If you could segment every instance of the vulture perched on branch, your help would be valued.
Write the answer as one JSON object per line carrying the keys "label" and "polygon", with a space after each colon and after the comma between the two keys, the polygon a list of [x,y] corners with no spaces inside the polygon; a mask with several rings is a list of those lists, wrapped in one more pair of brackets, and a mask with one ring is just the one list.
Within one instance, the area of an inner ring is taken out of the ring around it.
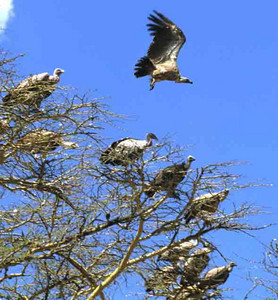
{"label": "vulture perched on branch", "polygon": [[18,140],[15,145],[19,150],[23,152],[27,152],[33,154],[45,154],[49,152],[53,151],[60,146],[73,149],[77,148],[79,146],[73,142],[64,141],[62,137],[64,136],[60,133],[52,132],[44,129],[38,129],[28,133]]}
{"label": "vulture perched on branch", "polygon": [[200,196],[194,199],[188,203],[187,211],[185,215],[186,224],[190,222],[190,220],[197,217],[201,218],[214,213],[218,210],[219,203],[226,199],[229,193],[229,190],[225,190],[220,192],[214,193],[208,193]]}
{"label": "vulture perched on branch", "polygon": [[212,252],[212,249],[207,247],[203,247],[205,248],[201,248],[194,251],[187,260],[184,265],[184,269],[181,280],[181,285],[188,285],[188,284],[196,282],[196,280],[202,272],[207,266],[209,262],[209,253]]}
{"label": "vulture perched on branch", "polygon": [[189,251],[198,245],[198,240],[196,239],[191,239],[191,240],[184,242],[179,245],[167,250],[158,256],[158,260],[161,261],[168,261],[172,263],[172,264],[176,264],[180,262],[185,260],[189,253]]}
{"label": "vulture perched on branch", "polygon": [[145,190],[145,194],[149,197],[153,197],[155,193],[161,191],[166,191],[169,197],[178,198],[179,198],[175,191],[175,190],[178,185],[185,177],[189,168],[190,168],[191,164],[196,159],[192,156],[190,154],[187,158],[187,162],[186,163],[184,162],[180,164],[176,164],[165,168],[165,169],[160,170],[158,174],[155,177],[148,185],[147,189]]}
{"label": "vulture perched on branch", "polygon": [[207,272],[204,277],[199,283],[198,287],[200,287],[202,289],[209,289],[216,288],[220,285],[224,284],[228,278],[231,271],[236,264],[235,262],[231,262],[231,263],[225,266],[217,267]]}
{"label": "vulture perched on branch", "polygon": [[152,133],[148,133],[145,140],[141,140],[128,137],[119,140],[114,142],[102,153],[100,157],[100,161],[105,164],[110,164],[114,166],[116,165],[127,166],[140,158],[144,154],[145,149],[152,146],[152,140],[158,140],[156,136]]}
{"label": "vulture perched on branch", "polygon": [[32,106],[39,110],[42,100],[48,97],[53,93],[56,88],[56,84],[60,81],[60,75],[65,71],[59,68],[56,68],[51,76],[48,72],[30,76],[21,82],[14,88],[9,91],[8,94],[3,97],[2,101],[4,106],[11,106],[16,104],[20,104]]}
{"label": "vulture perched on branch", "polygon": [[146,288],[146,292],[150,293],[149,292],[157,290],[161,290],[169,288],[171,284],[175,284],[179,274],[179,267],[177,266],[166,266],[159,269],[156,269],[153,274],[145,283]]}
{"label": "vulture perched on branch", "polygon": [[177,64],[177,59],[179,52],[186,40],[185,36],[181,29],[171,21],[159,12],[154,11],[155,15],[151,15],[147,18],[153,23],[147,24],[149,32],[154,38],[148,50],[147,56],[142,57],[135,66],[135,72],[134,74],[137,78],[149,75],[151,76],[150,83],[150,90],[154,89],[155,82],[165,80],[174,81],[177,83],[193,83],[190,79],[181,76]]}

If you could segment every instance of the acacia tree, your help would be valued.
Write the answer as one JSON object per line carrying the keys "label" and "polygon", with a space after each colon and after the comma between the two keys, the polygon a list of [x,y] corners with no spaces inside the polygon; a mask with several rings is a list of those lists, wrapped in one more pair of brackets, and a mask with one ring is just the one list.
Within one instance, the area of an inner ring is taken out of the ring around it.
{"label": "acacia tree", "polygon": [[273,239],[270,243],[266,248],[267,248],[264,254],[262,261],[256,262],[256,266],[263,271],[263,276],[258,277],[251,273],[248,278],[252,283],[252,287],[247,293],[244,299],[249,299],[250,296],[254,295],[254,294],[258,288],[264,289],[263,290],[267,300],[276,299],[278,295],[278,244],[277,239]]}
{"label": "acacia tree", "polygon": [[[108,111],[101,99],[92,99],[87,95],[81,96],[68,89],[60,87],[48,98],[44,100],[40,109],[35,111],[26,105],[0,106],[2,128],[0,180],[2,205],[0,216],[0,299],[108,299],[117,285],[133,275],[141,279],[141,285],[146,285],[146,291],[141,298],[178,299],[221,299],[225,293],[220,284],[205,277],[204,272],[215,267],[209,257],[221,255],[225,266],[230,262],[221,251],[207,238],[208,234],[219,230],[244,232],[260,228],[245,223],[245,216],[259,212],[248,204],[236,204],[228,211],[219,206],[214,214],[195,211],[190,220],[186,217],[192,210],[194,200],[204,194],[225,191],[236,191],[252,184],[240,184],[240,176],[231,172],[234,162],[214,163],[195,169],[193,165],[175,192],[175,199],[166,191],[157,191],[151,199],[145,194],[146,188],[160,169],[185,160],[185,150],[174,146],[166,138],[147,150],[142,158],[125,167],[113,167],[100,163],[99,156],[104,147],[102,130],[109,124],[113,125],[118,116]],[[26,150],[21,142],[25,135],[37,129],[51,130],[66,139],[78,143],[78,149],[67,149],[61,148],[41,154]],[[19,79],[14,70],[14,59],[6,58],[3,52],[0,66],[2,95],[13,88]],[[209,256],[202,270],[191,277],[186,268],[197,254],[195,249],[208,248]],[[175,255],[178,249],[178,259]]]}

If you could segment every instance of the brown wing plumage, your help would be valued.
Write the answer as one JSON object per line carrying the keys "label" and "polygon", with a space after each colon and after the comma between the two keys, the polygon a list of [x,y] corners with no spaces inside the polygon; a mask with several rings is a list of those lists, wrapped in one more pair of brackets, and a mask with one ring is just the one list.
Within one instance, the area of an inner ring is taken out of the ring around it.
{"label": "brown wing plumage", "polygon": [[186,38],[184,34],[180,28],[162,14],[155,11],[153,12],[158,16],[150,15],[148,19],[154,23],[147,24],[150,33],[154,38],[149,48],[148,52],[148,56],[151,61],[156,64],[162,63],[169,60],[175,62],[177,58],[179,52],[186,40]]}
{"label": "brown wing plumage", "polygon": [[58,147],[60,146],[61,142],[61,138],[60,134],[50,131],[42,129],[37,129],[24,135],[16,144],[17,147],[22,151],[29,152],[33,154],[44,153],[51,151],[53,151]]}

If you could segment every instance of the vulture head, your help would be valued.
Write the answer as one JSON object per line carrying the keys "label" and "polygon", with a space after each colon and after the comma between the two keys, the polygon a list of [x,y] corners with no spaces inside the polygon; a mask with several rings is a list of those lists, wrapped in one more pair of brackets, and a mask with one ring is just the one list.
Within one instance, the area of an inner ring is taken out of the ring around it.
{"label": "vulture head", "polygon": [[219,193],[224,199],[228,196],[229,192],[229,190],[227,189]]}
{"label": "vulture head", "polygon": [[61,74],[65,72],[64,70],[60,68],[56,68],[54,71],[53,75],[55,76],[55,75],[60,77]]}
{"label": "vulture head", "polygon": [[186,171],[191,167],[191,163],[196,160],[195,157],[194,157],[190,155],[187,157],[187,161],[185,165],[185,163],[183,163],[184,169]]}
{"label": "vulture head", "polygon": [[196,160],[195,157],[191,156],[190,154],[187,158],[187,162],[191,164],[192,162]]}
{"label": "vulture head", "polygon": [[185,166],[187,170],[190,168],[192,162],[196,160],[195,157],[194,157],[190,155],[187,157],[187,162]]}
{"label": "vulture head", "polygon": [[152,146],[152,140],[155,139],[153,140],[158,140],[158,139],[155,134],[151,133],[148,133],[146,137],[147,143],[148,148],[150,146]]}
{"label": "vulture head", "polygon": [[178,81],[178,83],[188,83],[193,84],[193,80],[192,82],[189,78],[185,77],[180,77]]}
{"label": "vulture head", "polygon": [[229,265],[229,269],[227,270],[231,271],[234,266],[238,266],[237,265],[235,262],[231,262]]}

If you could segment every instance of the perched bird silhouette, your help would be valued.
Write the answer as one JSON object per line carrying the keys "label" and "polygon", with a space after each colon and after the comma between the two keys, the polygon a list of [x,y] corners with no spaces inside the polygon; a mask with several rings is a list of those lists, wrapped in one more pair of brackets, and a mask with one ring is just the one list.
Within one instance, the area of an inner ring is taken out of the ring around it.
{"label": "perched bird silhouette", "polygon": [[208,247],[204,247],[198,249],[194,251],[186,261],[184,265],[184,268],[183,273],[181,279],[181,285],[187,285],[191,283],[195,283],[197,279],[205,268],[206,268],[208,264],[210,259],[208,254],[214,250]]}
{"label": "perched bird silhouette", "polygon": [[187,158],[187,162],[186,163],[184,162],[180,164],[176,164],[171,166],[169,166],[164,169],[160,170],[153,180],[148,184],[145,193],[148,197],[152,197],[156,192],[162,191],[166,191],[169,197],[179,198],[175,190],[178,185],[185,177],[189,168],[190,168],[191,164],[196,159],[192,156],[190,154]]}
{"label": "perched bird silhouette", "polygon": [[217,267],[210,270],[205,274],[204,278],[200,281],[198,286],[202,289],[209,289],[218,287],[220,285],[224,284],[227,280],[233,268],[236,264],[235,262],[231,262],[231,263],[225,266]]}
{"label": "perched bird silhouette", "polygon": [[154,133],[148,133],[145,140],[136,139],[129,137],[121,139],[112,143],[106,150],[102,152],[100,157],[100,161],[105,164],[127,166],[140,158],[143,154],[146,149],[147,148],[152,146],[152,140],[158,140]]}
{"label": "perched bird silhouette", "polygon": [[204,194],[190,201],[187,206],[185,216],[186,224],[190,222],[190,220],[191,220],[197,217],[200,218],[204,218],[216,212],[218,208],[220,202],[224,201],[228,195],[229,194],[229,190],[223,190],[223,191],[215,193],[210,193]]}
{"label": "perched bird silhouette", "polygon": [[154,88],[155,83],[164,80],[174,81],[177,83],[193,83],[190,79],[181,76],[177,64],[177,59],[179,52],[186,40],[185,36],[181,29],[171,21],[159,12],[155,11],[153,12],[157,15],[151,15],[147,18],[153,23],[147,24],[150,35],[154,36],[153,40],[148,50],[147,56],[142,57],[135,66],[135,72],[134,74],[137,78],[149,75],[151,76],[150,83],[150,91]]}
{"label": "perched bird silhouette", "polygon": [[56,68],[53,73],[53,76],[48,73],[42,73],[35,75],[30,76],[21,82],[15,87],[9,90],[7,94],[2,98],[3,106],[12,106],[20,104],[32,106],[39,110],[42,100],[48,97],[53,93],[56,88],[56,84],[60,81],[60,75],[65,71],[59,68]]}
{"label": "perched bird silhouette", "polygon": [[189,251],[198,245],[198,240],[196,239],[192,239],[188,241],[186,241],[184,242],[179,245],[167,250],[158,256],[158,261],[167,261],[173,263],[171,264],[176,264],[182,261],[185,261],[188,255],[189,255]]}

